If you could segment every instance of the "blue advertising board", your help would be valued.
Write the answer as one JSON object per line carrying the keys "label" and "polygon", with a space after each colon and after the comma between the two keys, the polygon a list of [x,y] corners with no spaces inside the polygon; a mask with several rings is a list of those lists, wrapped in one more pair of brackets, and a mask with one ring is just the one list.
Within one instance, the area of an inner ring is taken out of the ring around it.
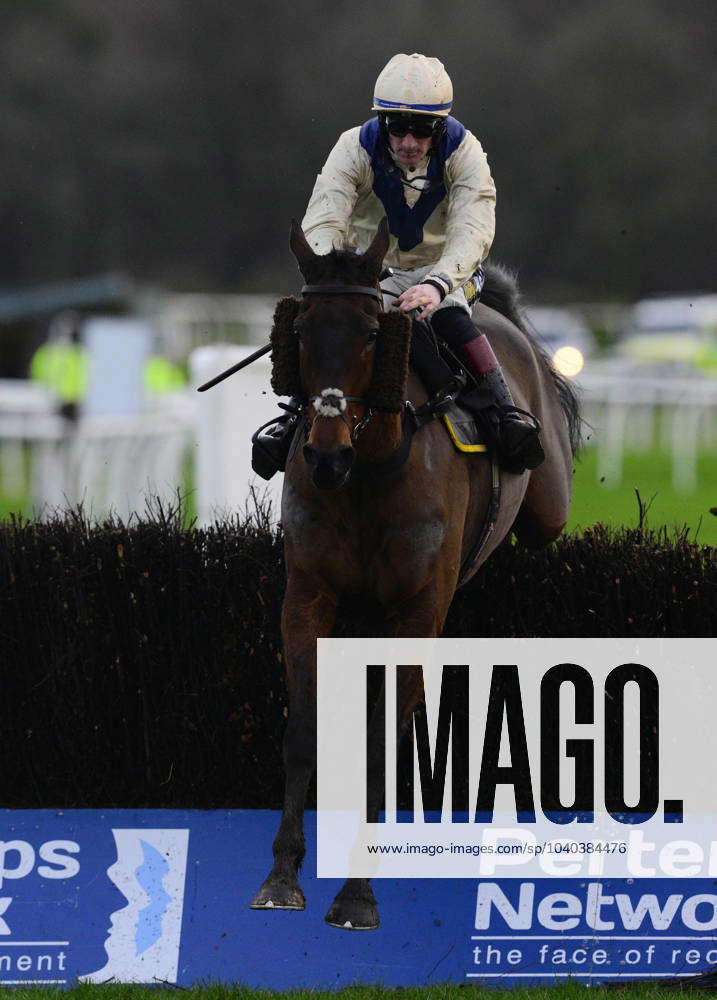
{"label": "blue advertising board", "polygon": [[343,986],[355,982],[407,985],[447,981],[507,985],[560,982],[568,975],[585,983],[694,974],[717,961],[717,893],[712,879],[379,879],[375,884],[383,924],[372,932],[343,931],[327,926],[322,919],[341,882],[316,878],[316,814],[307,814],[307,856],[301,879],[308,903],[305,912],[249,910],[249,903],[270,867],[272,841],[280,816],[271,811],[45,810],[0,812],[0,985],[35,983],[72,985],[77,979],[175,983],[186,986],[202,979],[271,988]]}

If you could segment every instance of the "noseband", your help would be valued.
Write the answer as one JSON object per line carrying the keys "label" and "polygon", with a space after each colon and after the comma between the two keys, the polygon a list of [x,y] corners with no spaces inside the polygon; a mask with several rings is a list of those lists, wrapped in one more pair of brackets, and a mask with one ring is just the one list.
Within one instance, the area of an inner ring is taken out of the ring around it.
{"label": "noseband", "polygon": [[[347,402],[365,404],[364,397],[346,396],[339,388],[324,388],[320,394],[312,398],[311,402],[316,410],[316,419],[325,419],[340,416],[349,429],[351,442],[354,446],[358,438],[372,417],[372,409],[366,405],[366,411],[362,419],[351,429],[345,414]],[[383,303],[382,293],[376,288],[368,286],[340,285],[304,285],[301,290],[301,295],[312,294],[325,294],[334,295],[357,294],[373,297],[382,307]]]}

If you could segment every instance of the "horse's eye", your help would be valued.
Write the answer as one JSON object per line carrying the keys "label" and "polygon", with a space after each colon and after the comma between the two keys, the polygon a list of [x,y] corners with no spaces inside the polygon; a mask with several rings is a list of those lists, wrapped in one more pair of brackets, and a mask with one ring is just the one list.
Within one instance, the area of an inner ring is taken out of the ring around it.
{"label": "horse's eye", "polygon": [[375,343],[378,333],[378,328],[371,330],[368,335],[367,340],[367,345],[371,345]]}

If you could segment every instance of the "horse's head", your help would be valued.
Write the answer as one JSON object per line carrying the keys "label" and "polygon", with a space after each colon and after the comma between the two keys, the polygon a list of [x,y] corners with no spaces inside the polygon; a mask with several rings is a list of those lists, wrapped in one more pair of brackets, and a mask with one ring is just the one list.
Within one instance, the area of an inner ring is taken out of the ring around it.
{"label": "horse's head", "polygon": [[384,219],[369,249],[361,255],[346,251],[333,251],[326,255],[315,255],[296,221],[292,225],[290,245],[306,283],[301,300],[285,299],[279,304],[272,333],[273,383],[276,393],[296,395],[306,400],[310,428],[303,453],[315,487],[335,490],[346,482],[369,424],[375,424],[374,412],[400,414],[404,402],[410,324],[405,316],[397,312],[383,313],[378,283],[384,257],[389,247],[388,227]]}

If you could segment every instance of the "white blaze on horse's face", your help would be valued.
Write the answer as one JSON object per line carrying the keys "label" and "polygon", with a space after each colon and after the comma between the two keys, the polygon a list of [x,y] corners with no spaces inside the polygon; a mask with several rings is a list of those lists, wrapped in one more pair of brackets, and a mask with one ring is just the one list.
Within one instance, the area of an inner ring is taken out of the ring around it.
{"label": "white blaze on horse's face", "polygon": [[[321,390],[319,394],[312,397],[311,402],[315,412],[308,439],[303,451],[314,485],[323,489],[337,489],[346,482],[354,459],[354,451],[351,442],[348,422],[345,415],[348,401],[342,389],[332,387]],[[334,421],[335,417],[341,417],[340,421]]]}
{"label": "white blaze on horse's face", "polygon": [[325,388],[317,395],[312,398],[312,403],[316,411],[316,418],[331,418],[340,416],[346,411],[347,403],[342,390],[337,388]]}

